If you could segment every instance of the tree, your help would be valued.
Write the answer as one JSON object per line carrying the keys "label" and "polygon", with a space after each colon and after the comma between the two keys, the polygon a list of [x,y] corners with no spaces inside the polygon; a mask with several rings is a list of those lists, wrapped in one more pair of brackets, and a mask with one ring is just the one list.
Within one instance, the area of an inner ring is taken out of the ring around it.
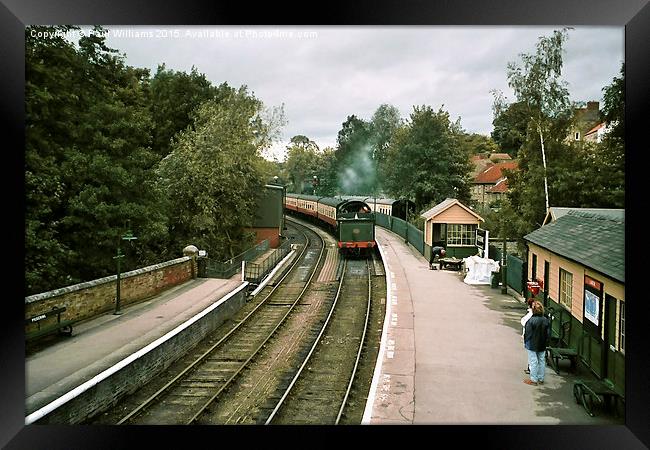
{"label": "tree", "polygon": [[340,194],[338,183],[338,172],[336,164],[336,153],[334,148],[330,147],[325,147],[320,153],[318,161],[318,169],[315,171],[318,178],[318,183],[316,187],[316,195],[333,196]]}
{"label": "tree", "polygon": [[230,89],[225,83],[217,87],[213,86],[204,74],[200,74],[194,66],[189,73],[166,69],[165,64],[160,64],[157,69],[156,74],[150,79],[150,107],[154,125],[152,148],[161,159],[169,153],[172,138],[175,134],[191,125],[194,112],[199,105],[209,99],[220,98],[227,94]]}
{"label": "tree", "polygon": [[165,218],[161,215],[157,197],[154,193],[149,171],[158,160],[150,150],[152,122],[149,114],[147,91],[148,70],[127,67],[122,56],[105,45],[105,34],[100,26],[80,38],[77,47],[61,38],[39,39],[33,31],[64,32],[71,27],[27,27],[26,32],[26,105],[27,117],[25,161],[26,187],[26,279],[28,292],[39,292],[112,274],[115,269],[114,255],[117,243],[129,222],[140,239],[138,247],[128,253],[125,267],[151,260],[152,254],[149,250],[161,241]]}
{"label": "tree", "polygon": [[604,98],[603,112],[605,121],[610,124],[611,128],[607,135],[606,139],[617,139],[624,140],[625,132],[625,113],[624,109],[625,101],[625,63],[622,63],[620,71],[620,77],[614,77],[611,84],[603,88]]}
{"label": "tree", "polygon": [[566,83],[560,79],[563,62],[562,55],[562,47],[568,36],[568,28],[554,31],[552,36],[548,37],[543,36],[539,38],[535,54],[521,54],[522,66],[517,65],[513,62],[508,63],[508,84],[513,90],[518,101],[523,105],[531,123],[539,138],[544,172],[543,176],[546,211],[548,211],[549,203],[545,141],[545,137],[548,133],[554,119],[565,116],[570,109],[570,104]]}
{"label": "tree", "polygon": [[492,123],[493,129],[491,136],[493,140],[498,146],[501,152],[509,154],[513,159],[517,157],[518,152],[525,142],[529,120],[528,108],[524,103],[516,102],[508,105],[498,92],[494,91],[495,100],[493,107],[494,118]]}
{"label": "tree", "polygon": [[491,137],[475,133],[461,133],[459,137],[460,143],[465,149],[468,155],[487,154],[498,152],[499,148],[492,139]]}
{"label": "tree", "polygon": [[371,192],[377,194],[382,189],[381,182],[381,178],[378,174],[385,171],[386,155],[390,141],[395,133],[402,125],[402,121],[399,110],[394,106],[386,104],[382,104],[377,108],[372,117],[370,123],[370,127],[372,151],[372,158],[375,167],[374,171],[375,173],[374,184]]}
{"label": "tree", "polygon": [[470,197],[469,182],[470,165],[469,156],[461,144],[462,131],[458,122],[451,123],[448,112],[441,109],[435,111],[429,106],[416,106],[405,126],[397,130],[390,144],[387,154],[387,167],[392,168],[384,174],[386,187],[390,194],[398,198],[410,198],[414,200],[418,209],[429,205],[438,203],[448,197],[458,198],[461,202],[468,202]]}
{"label": "tree", "polygon": [[[26,289],[28,294],[40,292],[70,283],[65,268],[72,252],[61,237],[60,222],[65,210],[66,181],[60,170],[60,165],[74,137],[75,129],[70,125],[76,122],[76,103],[79,99],[78,93],[70,89],[74,80],[80,72],[80,62],[73,44],[62,37],[65,33],[76,28],[67,26],[55,27],[33,26],[25,29],[25,96],[26,118],[25,149],[25,198],[26,204],[25,267]],[[37,34],[44,32],[51,33],[51,39],[38,39]]]}
{"label": "tree", "polygon": [[287,146],[287,156],[284,164],[288,180],[291,184],[290,191],[303,194],[303,190],[309,188],[309,193],[313,193],[313,185],[305,186],[305,179],[311,180],[314,175],[318,176],[317,173],[319,169],[319,149],[317,144],[305,136],[298,135],[291,138],[289,146]]}
{"label": "tree", "polygon": [[232,91],[219,100],[210,100],[203,103],[195,113],[193,127],[180,132],[174,140],[171,153],[161,161],[158,169],[160,192],[165,194],[171,224],[170,233],[179,247],[191,243],[207,250],[214,258],[231,258],[250,244],[250,237],[242,230],[251,225],[257,196],[266,180],[260,170],[260,152],[269,145],[274,128],[262,119],[264,110],[262,102],[247,92],[246,86]]}

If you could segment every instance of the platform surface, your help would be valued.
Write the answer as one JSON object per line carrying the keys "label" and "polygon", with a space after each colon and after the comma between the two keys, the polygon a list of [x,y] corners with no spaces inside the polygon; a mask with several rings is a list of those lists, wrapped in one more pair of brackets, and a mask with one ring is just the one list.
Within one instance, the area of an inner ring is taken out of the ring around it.
{"label": "platform surface", "polygon": [[589,417],[581,405],[576,404],[572,390],[574,375],[557,375],[547,364],[544,386],[531,386],[524,384],[527,357],[522,340],[520,318],[527,312],[522,298],[501,293],[501,288],[492,288],[488,285],[470,285],[463,283],[463,273],[446,270],[429,270],[428,262],[411,246],[406,245],[403,238],[377,226],[376,239],[383,249],[388,263],[387,335],[380,351],[381,364],[369,400],[366,417],[369,424],[486,424],[539,425],[562,424],[590,424],[599,425],[622,424],[622,420],[607,416]]}
{"label": "platform surface", "polygon": [[122,308],[122,314],[118,315],[108,313],[74,325],[72,337],[57,337],[56,342],[26,357],[25,366],[26,411],[27,414],[47,404],[78,386],[159,338],[191,318],[242,284],[236,276],[230,279],[214,279],[198,278],[174,287],[146,301]]}

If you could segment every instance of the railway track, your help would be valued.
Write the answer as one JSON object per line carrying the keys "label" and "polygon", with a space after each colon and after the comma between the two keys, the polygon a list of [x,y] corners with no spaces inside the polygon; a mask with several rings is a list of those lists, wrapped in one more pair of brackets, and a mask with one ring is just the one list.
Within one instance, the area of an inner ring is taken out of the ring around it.
{"label": "railway track", "polygon": [[[264,424],[270,418],[278,403],[291,384],[295,384],[289,401],[304,383],[304,373],[298,383],[293,380],[308,354],[312,353],[307,372],[321,356],[320,348],[312,352],[315,341],[328,342],[325,346],[336,343],[338,353],[345,354],[345,364],[339,364],[336,356],[325,356],[331,367],[327,368],[331,378],[339,374],[335,389],[338,407],[327,406],[327,414],[296,416],[296,420],[285,423],[360,423],[369,389],[381,335],[385,302],[383,276],[372,277],[372,290],[376,293],[368,322],[368,304],[359,300],[370,296],[370,273],[377,275],[377,261],[353,261],[343,270],[335,240],[322,230],[314,229],[324,241],[307,231],[301,232],[311,236],[310,244],[303,245],[305,251],[285,275],[278,275],[253,299],[248,302],[233,320],[233,324],[225,324],[193,351],[166,370],[156,381],[142,387],[94,423],[151,424]],[[271,322],[280,322],[278,316],[285,311],[284,322],[271,332],[271,323],[261,319],[251,320],[257,315],[252,312],[260,308],[272,309],[277,314]],[[349,297],[366,306],[353,314],[342,309]],[[347,328],[332,324],[342,318],[345,323],[355,314],[363,317],[352,320],[357,329],[353,334],[349,323]],[[360,342],[359,328],[364,321],[369,323],[368,343]],[[283,423],[284,406],[271,423]],[[263,328],[268,330],[265,341],[258,332]],[[337,308],[333,308],[338,292],[341,296]],[[351,370],[356,364],[358,373],[356,380]],[[329,314],[331,322],[323,333]],[[339,341],[354,345],[338,346]],[[313,412],[314,405],[304,407]]]}
{"label": "railway track", "polygon": [[371,270],[369,261],[350,260],[346,262],[336,298],[318,336],[305,357],[301,365],[265,422],[267,424],[338,424],[344,414],[360,361],[368,328],[372,298]]}
{"label": "railway track", "polygon": [[291,268],[278,283],[260,296],[262,300],[224,336],[197,357],[172,379],[119,420],[118,424],[192,424],[211,408],[218,397],[246,368],[282,325],[303,296],[314,276],[325,252],[323,240],[309,238],[301,254]]}

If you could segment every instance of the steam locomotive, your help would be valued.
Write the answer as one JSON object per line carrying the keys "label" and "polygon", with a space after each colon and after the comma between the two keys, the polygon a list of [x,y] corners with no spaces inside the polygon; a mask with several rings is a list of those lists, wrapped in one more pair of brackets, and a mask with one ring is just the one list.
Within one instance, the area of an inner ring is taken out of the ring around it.
{"label": "steam locomotive", "polygon": [[369,204],[357,197],[322,197],[310,195],[287,193],[285,199],[285,208],[299,215],[306,216],[320,223],[334,232],[340,253],[347,255],[360,255],[368,253],[376,246],[375,237],[375,216]]}

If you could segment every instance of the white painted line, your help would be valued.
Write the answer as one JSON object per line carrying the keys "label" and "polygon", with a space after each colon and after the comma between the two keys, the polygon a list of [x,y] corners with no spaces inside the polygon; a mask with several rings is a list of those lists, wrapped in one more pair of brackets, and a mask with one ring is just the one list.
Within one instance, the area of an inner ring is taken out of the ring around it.
{"label": "white painted line", "polygon": [[[367,400],[366,405],[362,419],[361,424],[365,425],[369,424],[372,416],[372,411],[377,393],[379,380],[388,338],[388,317],[390,317],[391,311],[391,302],[387,302],[382,333],[382,336],[379,351]],[[389,280],[389,275],[394,278],[394,273],[389,270],[389,268],[383,247],[377,240],[377,247],[383,260],[386,284],[387,288],[390,285]]]}
{"label": "white painted line", "polygon": [[25,424],[28,425],[40,419],[64,404],[78,396],[136,360],[151,351],[188,327],[212,311],[246,287],[250,283],[244,282],[238,287],[196,315],[148,345],[134,353],[87,381],[50,403],[30,414],[25,419]]}
{"label": "white painted line", "polygon": [[289,257],[295,253],[295,250],[291,250],[289,254],[281,261],[279,262],[273,270],[254,291],[249,296],[253,297],[267,285],[275,274],[289,258]]}

